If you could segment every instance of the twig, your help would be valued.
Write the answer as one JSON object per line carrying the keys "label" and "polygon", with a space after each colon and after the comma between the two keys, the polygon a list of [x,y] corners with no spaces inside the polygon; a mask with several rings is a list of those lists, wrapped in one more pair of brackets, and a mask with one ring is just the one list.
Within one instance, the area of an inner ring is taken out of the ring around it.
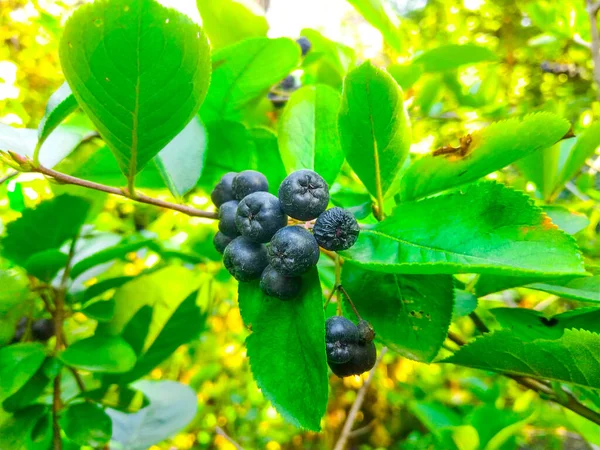
{"label": "twig", "polygon": [[75,368],[69,368],[72,373],[79,388],[80,392],[84,393],[85,391],[86,393],[86,387],[81,376],[77,371]]}
{"label": "twig", "polygon": [[331,290],[329,295],[326,300],[324,304],[324,309],[326,309],[333,296],[336,292],[337,291],[339,286],[337,285],[335,285]]}
{"label": "twig", "polygon": [[334,450],[343,450],[345,447],[352,430],[356,416],[362,405],[367,391],[374,377],[375,372],[383,357],[387,351],[387,347],[383,347],[375,364],[369,373],[368,377],[357,393],[355,400],[351,407],[341,433],[335,445]]}
{"label": "twig", "polygon": [[336,252],[335,257],[335,284],[337,287],[337,291],[336,289],[337,294],[336,298],[337,304],[337,315],[339,316],[343,315],[342,308],[342,301],[340,293],[341,284],[341,258]]}
{"label": "twig", "polygon": [[600,1],[598,1],[595,3],[590,5],[588,11],[588,13],[593,15],[598,13],[598,12],[600,9]]}
{"label": "twig", "polygon": [[215,430],[216,433],[224,438],[238,450],[243,450],[243,446],[242,448],[237,442],[227,435],[225,431],[220,427],[216,425]]}
{"label": "twig", "polygon": [[596,84],[598,97],[600,100],[600,33],[598,29],[597,14],[600,7],[600,2],[594,2],[591,0],[586,0],[587,10],[589,18],[591,30],[591,50],[593,63],[594,77]]}
{"label": "twig", "polygon": [[360,322],[362,318],[355,306],[353,302],[345,289],[342,285],[339,285],[338,288],[344,295],[352,308],[354,313]]}
{"label": "twig", "polygon": [[370,423],[363,427],[358,428],[354,430],[349,433],[349,437],[350,439],[358,437],[368,433],[373,430],[376,421],[374,420],[370,422]]}
{"label": "twig", "polygon": [[20,173],[17,171],[12,171],[0,178],[0,185],[14,177],[18,175]]}
{"label": "twig", "polygon": [[[207,218],[212,219],[217,219],[217,213],[197,209],[189,206],[173,203],[150,197],[143,194],[137,193],[133,197],[126,191],[119,188],[108,186],[71,176],[42,166],[37,166],[30,169],[33,172],[41,173],[52,178],[61,183],[75,185],[116,195],[123,197],[129,198],[138,202],[181,212],[190,216]],[[22,162],[28,162],[24,158]]]}

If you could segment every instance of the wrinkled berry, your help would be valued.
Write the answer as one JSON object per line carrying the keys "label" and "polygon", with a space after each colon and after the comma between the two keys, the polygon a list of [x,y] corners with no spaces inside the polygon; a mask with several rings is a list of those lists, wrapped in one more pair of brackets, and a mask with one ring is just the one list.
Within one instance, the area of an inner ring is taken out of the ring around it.
{"label": "wrinkled berry", "polygon": [[267,266],[263,272],[261,277],[260,286],[263,292],[268,295],[283,300],[289,300],[295,297],[297,297],[301,290],[302,284],[302,277],[286,277],[278,272],[270,266]]}
{"label": "wrinkled berry", "polygon": [[226,235],[221,232],[217,232],[214,237],[213,240],[213,244],[215,248],[218,252],[222,254],[228,245],[233,239],[232,237]]}
{"label": "wrinkled berry", "polygon": [[345,250],[353,246],[357,239],[360,231],[359,226],[354,216],[348,211],[342,208],[336,207],[326,211],[319,216],[316,221],[313,230],[315,238],[320,246],[328,250],[336,251]]}
{"label": "wrinkled berry", "polygon": [[268,264],[266,248],[264,244],[255,243],[244,237],[237,237],[226,247],[223,258],[224,264],[233,277],[240,281],[249,281],[258,278]]}
{"label": "wrinkled berry", "polygon": [[356,325],[351,321],[341,316],[334,316],[327,319],[326,324],[326,351],[328,361],[339,364],[347,362],[353,357],[354,351],[354,347],[359,343],[359,331]]}
{"label": "wrinkled berry", "polygon": [[235,223],[238,232],[254,242],[265,243],[270,241],[276,231],[287,225],[287,217],[283,211],[281,204],[277,197],[267,192],[255,192],[247,196],[238,204],[237,211],[235,218]]}
{"label": "wrinkled berry", "polygon": [[235,200],[235,198],[232,189],[232,184],[233,180],[237,173],[233,172],[229,172],[224,175],[219,182],[212,191],[211,196],[212,202],[216,205],[214,206],[220,207],[224,203],[231,200]]}
{"label": "wrinkled berry", "polygon": [[234,196],[238,201],[241,200],[248,195],[255,192],[268,191],[268,182],[266,178],[262,173],[252,170],[247,170],[241,172],[235,176],[232,182],[232,188]]}
{"label": "wrinkled berry", "polygon": [[368,342],[364,344],[359,344],[352,346],[352,358],[347,362],[338,364],[334,362],[328,361],[330,367],[334,374],[341,378],[353,375],[359,375],[372,369],[376,361],[377,354],[374,342]]}
{"label": "wrinkled berry", "polygon": [[296,276],[301,275],[317,264],[320,255],[318,246],[312,234],[305,229],[299,226],[286,226],[275,233],[268,247],[268,252],[269,264],[276,270],[283,275],[288,276]]}
{"label": "wrinkled berry", "polygon": [[308,39],[307,37],[301,36],[301,37],[296,40],[296,41],[301,48],[302,54],[302,56],[305,56],[310,50],[312,46],[312,45]]}
{"label": "wrinkled berry", "polygon": [[278,195],[284,211],[290,216],[299,220],[311,220],[317,217],[326,210],[329,200],[329,192],[327,184],[323,178],[314,171],[304,169],[294,172],[284,179],[280,186]]}
{"label": "wrinkled berry", "polygon": [[363,343],[372,342],[375,337],[375,333],[373,328],[369,322],[365,320],[360,320],[357,326],[358,328],[360,342]]}
{"label": "wrinkled berry", "polygon": [[239,235],[236,226],[235,222],[235,218],[238,206],[238,202],[234,200],[223,203],[220,207],[218,213],[218,217],[219,223],[218,227],[221,232],[226,235],[233,238]]}

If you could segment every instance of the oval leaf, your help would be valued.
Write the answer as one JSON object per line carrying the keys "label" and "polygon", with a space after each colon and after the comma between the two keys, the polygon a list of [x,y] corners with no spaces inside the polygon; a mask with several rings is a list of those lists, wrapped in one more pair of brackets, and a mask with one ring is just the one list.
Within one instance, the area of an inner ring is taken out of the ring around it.
{"label": "oval leaf", "polygon": [[102,407],[92,403],[79,403],[70,405],[65,411],[61,412],[60,421],[61,428],[70,440],[82,446],[91,446],[95,449],[103,446],[109,442],[112,432],[112,424],[111,420]]}
{"label": "oval leaf", "polygon": [[438,72],[452,70],[464,65],[471,65],[476,63],[497,61],[498,57],[494,52],[485,47],[473,44],[465,44],[463,45],[453,44],[437,47],[424,53],[415,59],[414,63],[422,65],[424,72]]}
{"label": "oval leaf", "polygon": [[126,372],[132,369],[136,362],[136,355],[133,349],[121,338],[116,336],[102,335],[96,335],[76,342],[65,350],[59,357],[66,364],[76,368],[93,372],[112,373],[121,373]]}
{"label": "oval leaf", "polygon": [[46,357],[45,349],[40,343],[22,343],[0,348],[0,403],[8,397],[15,393],[21,388],[33,377],[44,361]]}
{"label": "oval leaf", "polygon": [[41,146],[53,130],[74,111],[78,106],[77,102],[67,82],[64,82],[49,98],[44,115],[38,127],[38,146]]}
{"label": "oval leaf", "polygon": [[118,161],[122,171],[130,180],[165,146],[184,128],[198,110],[206,94],[210,76],[210,52],[208,42],[201,29],[186,16],[174,10],[163,7],[153,0],[100,1],[82,6],[68,19],[60,45],[60,57],[64,73],[79,104],[90,117]]}

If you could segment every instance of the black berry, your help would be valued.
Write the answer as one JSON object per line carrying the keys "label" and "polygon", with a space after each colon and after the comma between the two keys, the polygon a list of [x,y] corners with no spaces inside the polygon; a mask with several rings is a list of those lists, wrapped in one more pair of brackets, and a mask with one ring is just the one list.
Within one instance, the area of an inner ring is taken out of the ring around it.
{"label": "black berry", "polygon": [[267,266],[263,272],[261,277],[260,286],[263,292],[268,295],[283,300],[289,300],[295,297],[297,297],[301,290],[302,285],[302,281],[301,277],[288,277],[281,274],[270,266]]}
{"label": "black berry", "polygon": [[50,339],[55,333],[54,322],[50,319],[41,319],[33,322],[31,329],[32,331],[33,338],[38,341],[46,341]]}
{"label": "black berry", "polygon": [[348,249],[353,246],[357,239],[360,231],[359,226],[354,216],[348,211],[342,208],[336,207],[326,211],[319,216],[315,223],[313,230],[315,238],[320,246],[328,250],[337,251]]}
{"label": "black berry", "polygon": [[241,200],[248,195],[255,192],[264,191],[268,191],[268,182],[266,178],[262,173],[252,170],[247,170],[241,172],[235,176],[232,182],[232,188],[234,196],[238,201]]}
{"label": "black berry", "polygon": [[310,50],[312,46],[307,37],[301,36],[301,37],[296,40],[296,41],[301,48],[302,54],[302,56],[305,56]]}
{"label": "black berry", "polygon": [[288,75],[287,77],[283,79],[279,85],[280,88],[284,90],[289,91],[294,90],[296,87],[296,80],[294,76],[292,75]]}
{"label": "black berry", "polygon": [[251,240],[260,243],[265,243],[270,241],[276,231],[287,225],[287,217],[283,211],[280,201],[273,195],[267,192],[255,192],[248,195],[241,200],[237,208],[237,212],[235,218],[235,224],[239,233]]}
{"label": "black berry", "polygon": [[306,272],[313,266],[317,264],[320,255],[319,248],[315,239],[311,233],[305,229],[299,226],[286,226],[275,233],[268,247],[268,252],[269,264],[276,270],[283,275],[288,276],[297,276]]}
{"label": "black berry", "polygon": [[292,173],[281,183],[278,194],[284,211],[290,216],[299,220],[311,220],[317,217],[326,210],[329,200],[329,192],[327,184],[323,178],[314,171],[304,169]]}
{"label": "black berry", "polygon": [[14,337],[13,338],[12,343],[16,343],[21,341],[23,338],[26,330],[27,322],[27,318],[25,317],[21,317],[18,323],[16,328]]}
{"label": "black berry", "polygon": [[281,95],[271,92],[267,93],[267,97],[271,102],[276,109],[280,109],[284,107],[286,105],[288,98],[289,97]]}
{"label": "black berry", "polygon": [[374,342],[366,342],[368,343],[355,345],[352,348],[352,358],[348,361],[340,364],[329,361],[328,362],[331,369],[338,377],[345,377],[353,375],[359,375],[373,368],[376,361],[377,354]]}
{"label": "black berry", "polygon": [[223,261],[225,266],[232,276],[239,281],[249,281],[258,278],[268,264],[266,248],[264,244],[259,244],[251,241],[244,237],[237,237],[225,248]]}
{"label": "black berry", "polygon": [[217,232],[214,237],[213,240],[213,244],[215,248],[218,252],[222,254],[228,245],[233,239],[233,238],[226,235],[221,232]]}
{"label": "black berry", "polygon": [[235,223],[235,218],[238,206],[238,202],[234,200],[223,203],[220,207],[218,213],[219,226],[219,230],[224,234],[230,237],[235,237],[239,235]]}
{"label": "black berry", "polygon": [[359,331],[356,325],[351,321],[341,316],[334,316],[327,319],[326,324],[326,350],[328,362],[339,364],[345,363],[351,360],[354,354],[354,347],[359,343]]}
{"label": "black berry", "polygon": [[234,172],[230,172],[223,175],[223,176],[217,185],[216,185],[211,194],[211,198],[216,207],[220,207],[224,203],[231,200],[235,199],[232,189],[232,185],[233,179],[238,174]]}

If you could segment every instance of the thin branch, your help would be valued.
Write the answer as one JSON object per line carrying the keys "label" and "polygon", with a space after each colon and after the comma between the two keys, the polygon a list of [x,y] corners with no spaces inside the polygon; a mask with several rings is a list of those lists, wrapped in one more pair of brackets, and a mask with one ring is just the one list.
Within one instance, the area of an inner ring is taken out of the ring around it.
{"label": "thin branch", "polygon": [[[75,177],[41,166],[36,167],[31,167],[31,171],[43,174],[52,178],[58,182],[65,184],[75,185],[132,199],[138,202],[181,212],[190,216],[207,218],[212,219],[217,219],[217,213],[201,210],[188,206],[169,202],[154,198],[138,193],[133,197],[123,190],[119,188],[104,185]],[[23,162],[27,162],[25,159]]]}
{"label": "thin branch", "polygon": [[377,420],[374,420],[370,422],[370,423],[363,427],[358,428],[354,430],[349,433],[349,438],[352,439],[363,435],[368,433],[372,431],[375,425],[376,421]]}
{"label": "thin branch", "polygon": [[362,406],[367,391],[374,377],[375,372],[383,357],[387,351],[387,347],[383,347],[375,364],[369,373],[368,377],[357,393],[355,400],[351,407],[341,433],[335,445],[334,450],[344,450],[345,447],[352,430],[356,416]]}
{"label": "thin branch", "polygon": [[243,450],[243,447],[242,447],[234,440],[229,436],[226,433],[221,427],[217,426],[216,425],[215,430],[216,434],[221,436],[224,438],[238,450]]}
{"label": "thin branch", "polygon": [[338,288],[344,295],[352,308],[354,313],[360,322],[362,318],[355,306],[353,302],[345,289],[342,285],[338,285]]}
{"label": "thin branch", "polygon": [[598,98],[600,99],[600,33],[598,29],[597,13],[600,8],[600,1],[593,2],[592,0],[586,0],[587,10],[589,18],[591,30],[591,49],[593,65],[594,77],[596,84]]}
{"label": "thin branch", "polygon": [[335,284],[337,287],[336,293],[337,292],[336,298],[337,304],[337,315],[339,316],[343,315],[342,306],[342,301],[340,293],[341,284],[341,260],[340,256],[336,252],[335,257]]}
{"label": "thin branch", "polygon": [[0,185],[9,180],[13,178],[19,174],[19,172],[17,171],[12,171],[0,178]]}
{"label": "thin branch", "polygon": [[595,3],[590,5],[588,9],[588,13],[592,15],[593,15],[597,14],[600,9],[600,1],[598,1]]}
{"label": "thin branch", "polygon": [[335,285],[331,290],[324,304],[324,309],[326,309],[331,300],[338,289],[339,285]]}

